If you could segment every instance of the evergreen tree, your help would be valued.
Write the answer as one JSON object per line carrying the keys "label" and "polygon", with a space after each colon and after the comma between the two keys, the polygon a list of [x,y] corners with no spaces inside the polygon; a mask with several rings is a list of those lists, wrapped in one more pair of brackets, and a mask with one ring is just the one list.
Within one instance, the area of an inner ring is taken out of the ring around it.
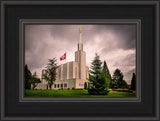
{"label": "evergreen tree", "polygon": [[108,85],[108,89],[109,87],[109,85],[111,81],[111,77],[110,72],[107,65],[106,61],[104,61],[103,67],[103,71],[107,79]]}
{"label": "evergreen tree", "polygon": [[107,86],[108,82],[107,84],[107,79],[105,75],[105,73],[102,69],[102,65],[101,67],[102,63],[101,60],[100,60],[98,55],[96,52],[95,57],[92,63],[91,64],[91,68],[89,77],[89,81],[91,82],[90,88],[88,88],[89,95],[90,94],[107,94],[108,92]]}
{"label": "evergreen tree", "polygon": [[28,68],[27,64],[26,64],[24,69],[25,71],[25,89],[31,89],[31,79],[32,75],[29,69]]}
{"label": "evergreen tree", "polygon": [[132,77],[131,84],[131,90],[136,90],[136,76],[134,72]]}
{"label": "evergreen tree", "polygon": [[47,65],[46,69],[44,70],[43,77],[48,83],[49,88],[51,89],[52,85],[56,79],[56,73],[57,65],[56,60],[57,62],[56,58],[52,58],[54,59],[50,59],[48,60],[49,62]]}

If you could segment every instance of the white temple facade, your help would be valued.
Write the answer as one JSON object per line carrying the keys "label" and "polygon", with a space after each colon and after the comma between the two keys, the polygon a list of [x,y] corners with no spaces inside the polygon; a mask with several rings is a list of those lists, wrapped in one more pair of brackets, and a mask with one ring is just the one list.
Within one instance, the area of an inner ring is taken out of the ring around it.
{"label": "white temple facade", "polygon": [[[84,89],[84,84],[86,81],[88,85],[89,73],[89,69],[87,65],[86,67],[86,53],[87,52],[83,51],[83,45],[81,41],[81,27],[79,30],[79,39],[78,48],[76,52],[75,53],[75,61],[65,63],[61,65],[59,65],[56,71],[57,71],[56,81],[53,83],[52,88],[53,89],[74,89]],[[42,77],[42,81],[41,83],[37,85],[36,89],[47,89],[47,83]],[[42,71],[42,76],[43,74],[43,69]]]}

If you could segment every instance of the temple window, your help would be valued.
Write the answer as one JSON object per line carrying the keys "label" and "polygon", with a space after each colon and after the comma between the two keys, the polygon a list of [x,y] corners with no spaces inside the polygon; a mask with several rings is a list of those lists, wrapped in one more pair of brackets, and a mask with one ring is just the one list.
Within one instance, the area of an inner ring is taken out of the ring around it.
{"label": "temple window", "polygon": [[64,84],[64,87],[67,87],[67,84]]}

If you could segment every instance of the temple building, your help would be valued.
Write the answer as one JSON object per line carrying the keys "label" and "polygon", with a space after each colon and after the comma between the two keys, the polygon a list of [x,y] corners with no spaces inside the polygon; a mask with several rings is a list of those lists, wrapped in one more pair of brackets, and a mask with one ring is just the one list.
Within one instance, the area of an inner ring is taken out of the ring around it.
{"label": "temple building", "polygon": [[[83,51],[83,45],[81,40],[82,36],[81,38],[82,33],[81,32],[81,27],[79,30],[79,41],[77,51],[75,53],[75,61],[65,63],[61,65],[59,65],[56,71],[57,71],[56,81],[53,83],[52,88],[53,89],[82,89],[84,88],[84,84],[86,81],[88,85],[89,71],[88,65],[87,67],[86,65],[86,53],[87,52]],[[47,82],[42,78],[42,82],[41,83],[37,85],[36,89],[46,89]],[[43,74],[43,69],[42,71],[42,76]]]}

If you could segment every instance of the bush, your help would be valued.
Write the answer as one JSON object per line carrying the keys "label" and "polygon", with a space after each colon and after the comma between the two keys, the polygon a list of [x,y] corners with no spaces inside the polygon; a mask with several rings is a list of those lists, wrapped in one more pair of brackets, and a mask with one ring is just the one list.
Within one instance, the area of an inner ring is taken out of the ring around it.
{"label": "bush", "polygon": [[75,90],[74,86],[73,88],[72,86],[72,90]]}
{"label": "bush", "polygon": [[107,95],[109,92],[110,91],[106,89],[104,90],[105,89],[95,88],[91,88],[89,89],[88,90],[89,94],[94,95]]}
{"label": "bush", "polygon": [[87,89],[89,89],[87,90],[91,89],[91,84],[89,82],[88,87]]}
{"label": "bush", "polygon": [[118,91],[120,89],[114,89],[116,88],[112,89],[114,91]]}
{"label": "bush", "polygon": [[84,89],[87,89],[87,83],[85,81],[84,85]]}

